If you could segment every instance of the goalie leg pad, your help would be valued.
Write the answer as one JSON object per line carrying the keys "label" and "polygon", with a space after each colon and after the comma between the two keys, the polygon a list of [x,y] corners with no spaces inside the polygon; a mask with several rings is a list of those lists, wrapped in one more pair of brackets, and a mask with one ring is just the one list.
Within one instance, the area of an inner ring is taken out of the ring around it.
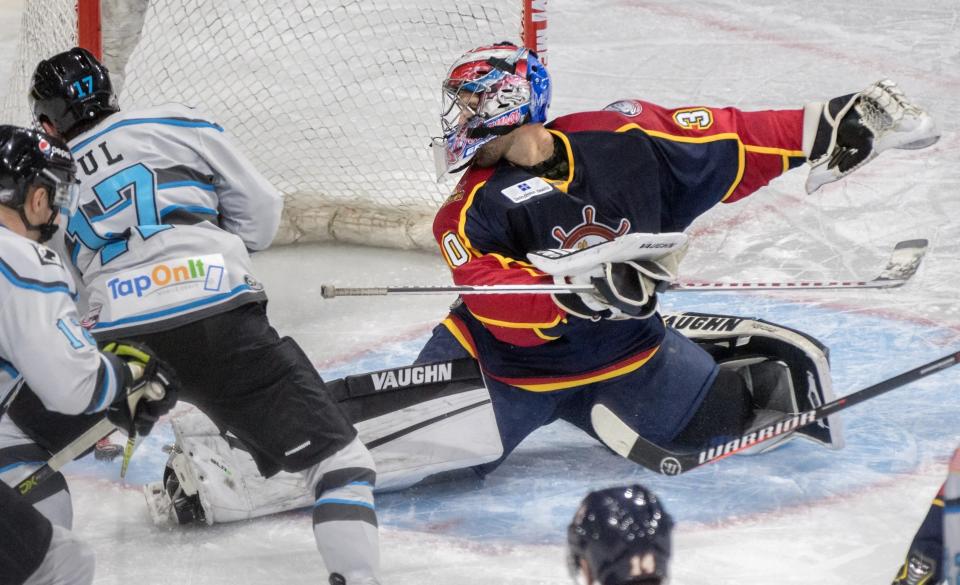
{"label": "goalie leg pad", "polygon": [[[488,391],[473,360],[455,360],[447,363],[423,364],[419,366],[380,371],[329,382],[328,387],[355,424],[361,440],[371,452],[378,471],[377,489],[385,491],[405,488],[435,474],[476,466],[498,460],[504,451]],[[154,522],[162,523],[201,520],[209,524],[247,519],[312,505],[315,500],[311,481],[301,473],[279,473],[265,481],[248,452],[232,447],[204,414],[195,411],[172,420],[176,443],[166,466],[165,481],[149,484],[144,491]]]}
{"label": "goalie leg pad", "polygon": [[[267,480],[260,474],[252,457],[245,451],[231,446],[220,434],[216,426],[202,413],[195,411],[172,420],[176,441],[165,470],[165,482],[146,485],[145,493],[154,521],[178,523],[191,520],[200,520],[208,524],[236,521],[309,506],[313,501],[312,494],[303,473],[281,472]],[[190,506],[199,505],[199,510]]]}
{"label": "goalie leg pad", "polygon": [[[814,338],[795,330],[762,320],[719,315],[691,313],[664,314],[665,322],[696,342],[711,354],[721,367],[737,370],[748,384],[756,407],[751,427],[757,427],[771,418],[780,418],[785,413],[806,412],[834,400],[827,348]],[[840,448],[844,445],[841,419],[836,414],[799,429],[796,434],[832,448]]]}

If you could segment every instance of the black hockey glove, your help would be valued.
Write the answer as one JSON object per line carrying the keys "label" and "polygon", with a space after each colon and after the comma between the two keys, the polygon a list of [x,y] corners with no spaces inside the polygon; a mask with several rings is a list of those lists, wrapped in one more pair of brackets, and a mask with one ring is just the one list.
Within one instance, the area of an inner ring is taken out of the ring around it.
{"label": "black hockey glove", "polygon": [[646,319],[655,313],[658,304],[656,293],[665,290],[669,283],[669,278],[661,275],[662,279],[653,277],[652,274],[660,275],[655,264],[651,262],[634,262],[629,262],[605,264],[603,278],[594,277],[591,280],[604,302],[625,315],[633,318]]}
{"label": "black hockey glove", "polygon": [[170,367],[161,360],[147,346],[129,341],[116,341],[108,343],[102,348],[103,352],[118,361],[124,392],[117,397],[107,410],[107,418],[130,436],[138,435],[143,436],[148,435],[158,418],[167,413],[176,403],[179,387],[179,383]]}
{"label": "black hockey glove", "polygon": [[596,292],[588,293],[554,295],[555,302],[567,312],[583,318],[596,319],[646,319],[654,314],[659,304],[655,293],[664,291],[675,277],[675,272],[666,269],[657,261],[630,261],[626,262],[605,263],[591,273],[566,278],[566,283],[579,284],[588,282],[596,288]]}

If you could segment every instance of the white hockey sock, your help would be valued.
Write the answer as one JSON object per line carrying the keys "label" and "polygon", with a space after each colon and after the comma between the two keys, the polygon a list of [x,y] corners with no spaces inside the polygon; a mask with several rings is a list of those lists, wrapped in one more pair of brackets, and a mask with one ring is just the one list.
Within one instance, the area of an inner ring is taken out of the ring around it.
{"label": "white hockey sock", "polygon": [[335,585],[377,585],[379,581],[379,548],[378,527],[373,495],[376,475],[373,460],[369,452],[359,439],[354,439],[349,445],[307,472],[310,479],[317,478],[315,491],[316,499],[313,509],[313,528],[318,548],[331,575],[330,584]]}

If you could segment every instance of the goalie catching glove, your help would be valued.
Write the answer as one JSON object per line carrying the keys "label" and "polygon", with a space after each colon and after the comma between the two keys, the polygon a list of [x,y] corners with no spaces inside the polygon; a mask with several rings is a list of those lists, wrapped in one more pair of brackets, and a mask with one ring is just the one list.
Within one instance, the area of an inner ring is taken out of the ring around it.
{"label": "goalie catching glove", "polygon": [[939,139],[940,133],[931,117],[908,99],[893,81],[881,80],[859,93],[838,97],[825,102],[813,102],[805,105],[802,148],[812,166],[805,188],[811,194],[825,184],[839,179],[859,168],[887,149],[918,149],[930,146]]}
{"label": "goalie catching glove", "polygon": [[[581,250],[554,250],[532,253],[527,256],[534,265],[554,277],[554,283],[576,285],[589,284],[595,288],[593,292],[553,294],[554,302],[568,313],[586,319],[644,319],[654,315],[658,305],[657,293],[662,292],[677,279],[679,265],[687,250],[686,235],[677,233],[659,234],[631,234]],[[584,260],[589,257],[592,265],[586,266]]]}
{"label": "goalie catching glove", "polygon": [[[125,391],[107,408],[107,417],[116,426],[131,436],[137,435],[144,436],[148,434],[159,417],[167,413],[176,403],[179,384],[171,369],[146,346],[131,341],[116,341],[107,343],[102,349],[103,352],[119,361],[118,372],[123,376],[122,385]],[[140,395],[136,392],[141,389],[145,390]]]}

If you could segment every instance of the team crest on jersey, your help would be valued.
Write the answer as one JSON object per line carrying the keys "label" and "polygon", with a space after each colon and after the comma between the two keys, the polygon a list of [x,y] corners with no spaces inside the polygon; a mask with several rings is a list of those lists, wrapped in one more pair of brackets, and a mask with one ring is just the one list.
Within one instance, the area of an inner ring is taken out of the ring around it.
{"label": "team crest on jersey", "polygon": [[638,115],[642,112],[642,105],[638,102],[634,100],[621,100],[610,104],[603,108],[605,110],[618,112],[629,117],[634,117]]}
{"label": "team crest on jersey", "polygon": [[62,268],[63,265],[58,255],[52,250],[41,244],[35,244],[35,250],[38,256],[39,261],[41,265],[54,265]]}
{"label": "team crest on jersey", "polygon": [[582,249],[615,239],[629,232],[631,223],[625,218],[621,219],[617,229],[595,220],[596,211],[593,206],[587,205],[582,210],[583,221],[568,231],[559,226],[555,226],[552,231],[553,237],[559,242],[561,248],[572,249]]}

